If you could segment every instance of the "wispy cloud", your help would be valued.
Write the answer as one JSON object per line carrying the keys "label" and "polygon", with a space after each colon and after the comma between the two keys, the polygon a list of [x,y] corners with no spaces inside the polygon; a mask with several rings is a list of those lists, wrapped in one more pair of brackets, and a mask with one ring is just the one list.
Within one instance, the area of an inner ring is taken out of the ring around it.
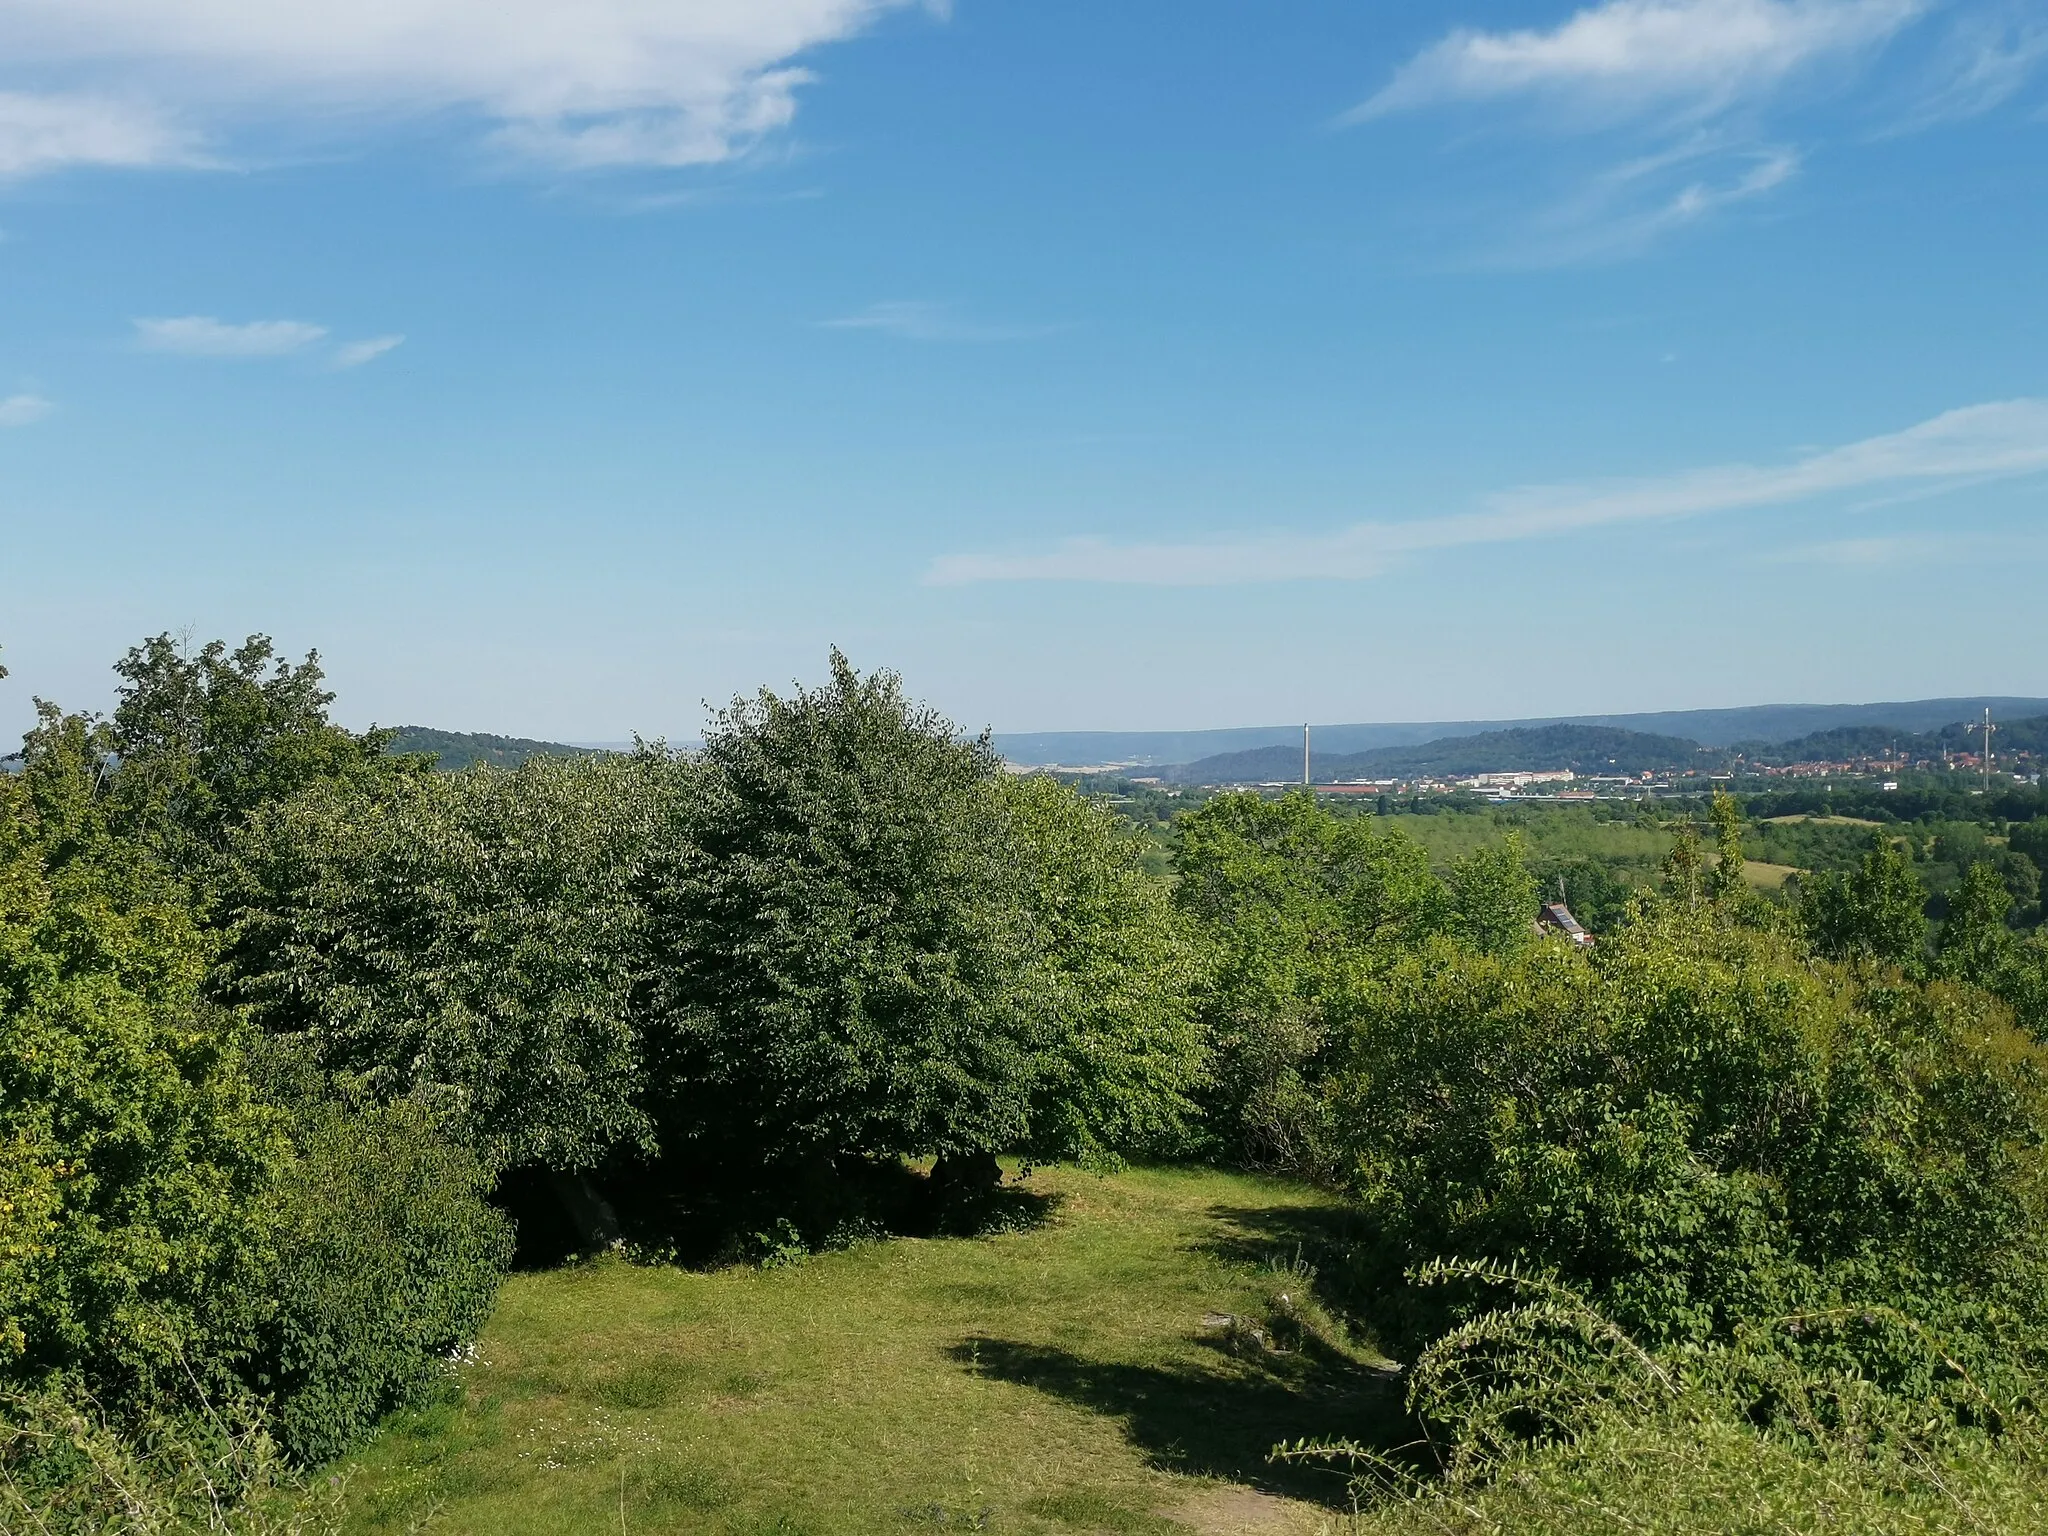
{"label": "wispy cloud", "polygon": [[1494,32],[1459,28],[1406,64],[1385,87],[1345,116],[1353,122],[1452,103],[1517,98],[1539,98],[1564,122],[1586,122],[1639,111],[1700,115],[1773,88],[1790,75],[1816,62],[1880,44],[1925,12],[1928,0],[1609,0],[1578,12],[1555,28]]}
{"label": "wispy cloud", "polygon": [[946,555],[932,562],[924,579],[931,585],[1043,580],[1191,586],[1319,579],[1359,579],[1379,575],[1401,557],[1425,551],[1523,540],[1628,523],[1679,519],[1797,502],[1868,487],[1948,480],[2005,478],[2048,471],[2048,399],[2018,399],[1955,409],[1899,432],[1873,437],[1774,466],[1733,465],[1704,468],[1656,478],[1576,485],[1523,487],[1495,495],[1476,511],[1423,520],[1361,523],[1329,534],[1280,533],[1181,543],[1118,544],[1102,539],[1075,539],[1041,552]]}
{"label": "wispy cloud", "polygon": [[326,327],[302,321],[280,320],[229,323],[210,316],[186,316],[182,317],[136,319],[134,323],[139,344],[148,350],[192,356],[246,359],[279,357],[303,351],[327,335]]}
{"label": "wispy cloud", "polygon": [[993,324],[965,318],[950,304],[928,301],[898,301],[877,302],[853,313],[820,322],[825,328],[876,332],[911,340],[931,342],[993,342],[1028,339],[1048,334],[1048,328]]}
{"label": "wispy cloud", "polygon": [[1970,9],[1956,16],[1925,70],[1914,80],[1894,131],[1907,132],[1990,112],[2015,96],[2048,64],[2048,23],[2035,0],[2006,0]]}
{"label": "wispy cloud", "polygon": [[364,365],[384,355],[401,345],[406,338],[401,334],[388,334],[345,344],[337,348],[330,365],[337,369],[349,369]]}
{"label": "wispy cloud", "polygon": [[30,425],[47,417],[54,407],[47,399],[33,393],[18,393],[0,400],[0,428],[18,428]]}
{"label": "wispy cloud", "polygon": [[1736,150],[1712,136],[1703,135],[1675,148],[1626,162],[1594,177],[1580,190],[1532,219],[1497,259],[1500,265],[1539,267],[1635,256],[1666,235],[1704,220],[1732,206],[1764,196],[1792,180],[1801,168],[1801,155],[1789,146],[1772,145]]}
{"label": "wispy cloud", "polygon": [[[1487,265],[1542,265],[1629,255],[1788,185],[1805,156],[1797,137],[1818,131],[1809,107],[1828,96],[1848,101],[1860,137],[1915,131],[1939,121],[1986,112],[2015,95],[2048,64],[2048,27],[2037,0],[1598,0],[1551,26],[1503,30],[1457,27],[1407,61],[1380,89],[1338,119],[1341,124],[1379,124],[1399,116],[1454,114],[1459,129],[1513,126],[1515,149],[1502,156],[1496,135],[1478,135],[1514,177],[1513,189],[1488,241]],[[1620,157],[1604,168],[1587,163],[1595,155]]]}
{"label": "wispy cloud", "polygon": [[17,97],[14,125],[0,106],[0,169],[44,170],[72,164],[183,164],[204,144],[232,146],[238,135],[280,123],[311,132],[345,133],[363,124],[444,113],[473,118],[489,141],[518,156],[566,168],[700,165],[730,159],[793,121],[800,90],[814,78],[802,57],[921,0],[597,0],[580,6],[554,0],[377,0],[369,4],[224,3],[220,0],[0,0],[0,54],[10,74],[59,79],[76,95]]}

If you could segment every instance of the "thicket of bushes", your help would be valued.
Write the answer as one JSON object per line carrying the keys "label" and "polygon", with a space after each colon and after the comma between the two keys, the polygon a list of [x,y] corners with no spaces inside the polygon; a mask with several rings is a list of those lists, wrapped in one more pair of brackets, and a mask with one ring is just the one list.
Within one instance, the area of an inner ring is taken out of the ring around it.
{"label": "thicket of bushes", "polygon": [[653,746],[627,756],[437,776],[329,723],[317,659],[285,664],[260,640],[186,654],[159,638],[122,662],[122,702],[108,721],[44,710],[18,773],[0,780],[0,1386],[12,1404],[7,1456],[15,1485],[60,1484],[61,1445],[24,1425],[77,1421],[141,1443],[190,1444],[225,1412],[256,1423],[288,1462],[316,1463],[348,1447],[387,1410],[426,1391],[482,1321],[511,1255],[511,1226],[487,1198],[496,1184],[562,1192],[591,1238],[630,1233],[671,1246],[790,1219],[813,1242],[904,1195],[903,1158],[937,1158],[935,1189],[957,1207],[990,1195],[998,1152],[1099,1162],[1190,1147],[1207,1049],[1191,1003],[1199,961],[1133,835],[1108,812],[1051,783],[1012,780],[991,750],[838,657],[823,689],[737,702],[689,759]]}
{"label": "thicket of bushes", "polygon": [[[1882,835],[1855,871],[1815,882],[1796,909],[1759,901],[1740,884],[1740,824],[1732,801],[1716,803],[1717,863],[1682,835],[1666,866],[1668,896],[1640,895],[1627,921],[1587,951],[1483,915],[1530,905],[1506,848],[1435,883],[1408,851],[1294,801],[1209,804],[1185,820],[1180,900],[1211,925],[1219,962],[1207,1003],[1220,1043],[1239,1041],[1241,1148],[1339,1185],[1354,1196],[1365,1236],[1323,1264],[1360,1321],[1404,1357],[1423,1437],[1399,1459],[1382,1447],[1322,1446],[1370,1469],[1377,1487],[1417,1494],[1417,1461],[1456,1486],[1509,1470],[1543,1497],[1427,1491],[1428,1518],[1442,1529],[1493,1529],[1481,1509],[1570,1530],[1574,1463],[1558,1448],[1583,1441],[1588,1457],[1670,1451],[1692,1435],[1722,1447],[1731,1428],[1848,1479],[1856,1519],[1929,1507],[1946,1466],[2039,1457],[2036,1417],[2048,1354],[2048,1057],[2034,1031],[2048,951],[2005,927],[2009,892],[1988,863],[1972,873],[1932,944],[1912,864]],[[1713,1529],[1664,1518],[1635,1466],[1598,1469],[1648,1502],[1601,1514],[1612,1528]]]}
{"label": "thicket of bushes", "polygon": [[1413,1358],[1414,1404],[1453,1478],[1614,1433],[1608,1410],[1705,1418],[1832,1456],[1840,1445],[2017,1444],[2034,1408],[2048,1335],[2043,1146],[2048,1137],[2048,948],[2007,928],[2011,886],[1989,859],[1970,866],[1932,943],[1914,863],[1881,833],[1858,868],[1811,880],[1797,907],[1760,902],[1744,889],[1737,808],[1715,805],[1716,859],[1681,834],[1657,895],[1639,895],[1589,953],[1536,934],[1537,889],[1514,838],[1474,849],[1442,874],[1384,818],[1333,818],[1305,797],[1218,796],[1176,821],[1172,879],[1147,873],[1145,844],[1107,810],[1048,780],[1011,778],[989,748],[836,655],[824,687],[735,702],[690,757],[664,751],[439,776],[329,722],[317,661],[283,664],[262,640],[187,655],[159,638],[122,662],[123,702],[106,722],[45,709],[18,774],[0,780],[0,1381],[8,1487],[50,1489],[46,1511],[90,1505],[94,1447],[180,1446],[227,1434],[251,1471],[330,1458],[440,1377],[442,1358],[480,1326],[513,1247],[490,1192],[556,1191],[585,1233],[687,1248],[785,1221],[807,1241],[901,1214],[904,1198],[985,1199],[1001,1152],[1087,1162],[1190,1153],[1297,1173],[1348,1191],[1369,1236],[1325,1269],[1360,1322]]}

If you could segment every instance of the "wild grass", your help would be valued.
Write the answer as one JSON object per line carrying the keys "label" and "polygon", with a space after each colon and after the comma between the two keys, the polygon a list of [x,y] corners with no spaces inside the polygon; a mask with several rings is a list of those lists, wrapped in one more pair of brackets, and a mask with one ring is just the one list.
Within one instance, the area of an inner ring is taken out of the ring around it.
{"label": "wild grass", "polygon": [[1823,1448],[1765,1435],[1698,1398],[1684,1398],[1660,1413],[1606,1411],[1591,1422],[1573,1444],[1541,1448],[1477,1487],[1438,1486],[1386,1503],[1337,1526],[1351,1536],[1698,1536],[1740,1532],[1827,1536],[2020,1536],[2048,1529],[2048,1478],[2036,1454],[1986,1441],[1959,1444],[1918,1465],[1875,1463],[1849,1444]]}
{"label": "wild grass", "polygon": [[1316,1530],[1349,1508],[1342,1470],[1269,1462],[1276,1442],[1335,1432],[1385,1438],[1399,1414],[1398,1390],[1314,1301],[1308,1252],[1342,1219],[1336,1207],[1303,1186],[1205,1171],[1157,1169],[1100,1177],[1068,1170],[1039,1171],[1030,1184],[1055,1202],[1043,1225],[981,1238],[878,1241],[776,1267],[693,1272],[608,1259],[512,1278],[476,1355],[445,1402],[399,1419],[348,1467],[352,1532],[586,1532],[831,1533],[980,1529],[1025,1533]]}

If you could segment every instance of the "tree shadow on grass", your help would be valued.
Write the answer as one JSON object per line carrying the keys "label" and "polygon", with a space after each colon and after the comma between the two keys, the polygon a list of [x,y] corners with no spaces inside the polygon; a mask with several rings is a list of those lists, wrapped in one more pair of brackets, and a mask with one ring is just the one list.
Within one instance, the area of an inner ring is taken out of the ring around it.
{"label": "tree shadow on grass", "polygon": [[1411,1257],[1388,1243],[1362,1211],[1340,1205],[1218,1206],[1206,1211],[1216,1233],[1198,1246],[1200,1250],[1229,1262],[1314,1269],[1308,1288],[1329,1312],[1345,1320],[1357,1341],[1404,1358],[1427,1332],[1427,1320],[1439,1317],[1438,1304],[1419,1296],[1404,1278]]}
{"label": "tree shadow on grass", "polygon": [[1256,1264],[1298,1257],[1321,1268],[1348,1256],[1373,1239],[1369,1224],[1359,1211],[1336,1205],[1218,1206],[1205,1213],[1220,1231],[1203,1246],[1205,1250],[1227,1260]]}
{"label": "tree shadow on grass", "polygon": [[1159,1468],[1186,1475],[1206,1475],[1343,1511],[1350,1507],[1344,1472],[1313,1465],[1270,1463],[1267,1456],[1277,1443],[1303,1438],[1346,1437],[1365,1443],[1389,1446],[1411,1438],[1397,1381],[1360,1365],[1290,1355],[1246,1362],[1216,1347],[1213,1360],[1151,1366],[1091,1360],[1056,1347],[983,1337],[966,1340],[948,1350],[955,1363],[978,1374],[1029,1387],[1124,1422],[1127,1436]]}

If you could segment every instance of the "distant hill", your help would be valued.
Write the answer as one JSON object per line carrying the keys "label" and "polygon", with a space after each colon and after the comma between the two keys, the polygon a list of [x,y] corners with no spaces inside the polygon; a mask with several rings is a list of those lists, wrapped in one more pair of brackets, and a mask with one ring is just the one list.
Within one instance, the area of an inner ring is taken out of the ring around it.
{"label": "distant hill", "polygon": [[[1318,782],[1353,779],[1463,776],[1491,772],[1568,769],[1581,774],[1635,774],[1666,769],[1719,766],[1727,755],[1690,739],[1600,726],[1555,724],[1536,727],[1518,727],[1354,753],[1311,753],[1311,777]],[[1218,755],[1171,769],[1166,776],[1178,782],[1213,784],[1298,780],[1301,769],[1300,748],[1274,746]]]}
{"label": "distant hill", "polygon": [[[1928,732],[1978,716],[1988,704],[1998,718],[2048,715],[2048,699],[1981,696],[1885,703],[1834,705],[1786,704],[1719,709],[1503,720],[1315,725],[1313,746],[1334,754],[1352,754],[1390,746],[1428,744],[1448,738],[1561,724],[1604,727],[1681,738],[1712,747],[1731,747],[1740,742],[1777,743],[1838,728],[1869,725],[1900,732]],[[997,733],[995,747],[1013,762],[1026,766],[1089,765],[1117,762],[1153,765],[1189,763],[1218,755],[1292,745],[1299,775],[1300,724],[1187,731],[1132,732],[1126,731]]]}
{"label": "distant hill", "polygon": [[[1873,725],[1842,728],[1814,733],[1786,742],[1746,742],[1737,747],[1750,761],[1767,765],[1809,761],[1838,761],[1881,755],[1894,750],[1908,758],[1937,756],[1944,750],[1972,753],[1981,749],[1981,732],[1971,728],[1975,722],[1965,717],[1925,731]],[[2048,715],[2001,720],[1994,709],[1994,754],[2026,753],[2038,756],[2048,751]]]}
{"label": "distant hill", "polygon": [[453,732],[418,726],[401,726],[386,750],[391,754],[424,753],[434,755],[438,769],[451,772],[479,764],[508,768],[516,767],[536,756],[572,757],[598,755],[601,749],[483,733]]}

